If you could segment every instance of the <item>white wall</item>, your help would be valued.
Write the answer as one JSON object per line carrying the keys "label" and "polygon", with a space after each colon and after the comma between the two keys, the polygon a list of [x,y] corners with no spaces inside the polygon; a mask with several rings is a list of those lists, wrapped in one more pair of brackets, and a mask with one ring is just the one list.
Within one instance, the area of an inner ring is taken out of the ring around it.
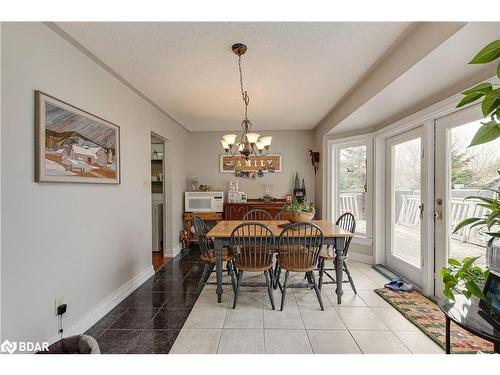
{"label": "white wall", "polygon": [[[183,209],[181,197],[186,185],[186,152],[189,133],[139,96],[60,36],[41,23],[3,23],[1,37],[2,112],[1,167],[2,191],[1,315],[2,337],[14,340],[47,340],[55,335],[57,327],[54,315],[54,298],[63,296],[68,307],[64,325],[69,325],[128,281],[151,267],[150,135],[152,131],[169,140],[167,147],[167,163],[170,197],[167,206],[171,210],[167,220],[170,242],[167,247],[172,248],[177,244]],[[117,185],[55,184],[34,183],[34,92],[36,88],[119,125],[121,129],[121,143],[122,183]]]}
{"label": "white wall", "polygon": [[267,131],[262,133],[273,137],[270,153],[282,154],[282,173],[265,173],[264,177],[252,179],[236,178],[233,173],[219,173],[219,155],[224,153],[220,141],[225,132],[199,132],[191,133],[189,143],[190,143],[188,169],[188,179],[193,175],[197,175],[201,184],[207,184],[227,192],[229,181],[234,180],[239,181],[240,191],[246,192],[249,198],[259,198],[263,196],[267,184],[272,185],[271,192],[275,198],[284,198],[286,194],[293,192],[295,172],[299,172],[300,179],[305,179],[307,193],[311,202],[315,201],[314,171],[310,161],[308,149],[313,147],[313,131]]}

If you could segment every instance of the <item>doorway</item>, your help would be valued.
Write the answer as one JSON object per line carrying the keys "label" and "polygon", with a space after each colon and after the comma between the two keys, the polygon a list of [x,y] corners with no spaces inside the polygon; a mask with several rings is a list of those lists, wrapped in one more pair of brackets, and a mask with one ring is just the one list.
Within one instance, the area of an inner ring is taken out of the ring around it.
{"label": "doorway", "polygon": [[153,266],[155,271],[162,267],[168,258],[164,257],[165,235],[165,227],[164,218],[167,216],[164,214],[165,206],[165,183],[164,179],[165,173],[165,140],[151,133],[151,201],[152,223],[152,258]]}
{"label": "doorway", "polygon": [[[466,257],[479,257],[475,264],[485,268],[485,248],[487,239],[477,227],[473,228],[466,227],[453,234],[453,229],[457,223],[465,218],[483,216],[487,212],[477,201],[464,198],[471,196],[493,197],[494,192],[489,189],[498,189],[500,181],[497,171],[500,161],[500,138],[485,144],[469,147],[474,135],[484,121],[479,106],[474,106],[435,120],[435,144],[435,240],[436,270],[446,265],[447,259],[452,258],[460,260]],[[439,296],[443,287],[440,277],[436,276],[435,294]]]}
{"label": "doorway", "polygon": [[424,165],[423,132],[423,126],[387,139],[385,147],[386,153],[385,157],[386,205],[385,215],[386,231],[385,262],[387,267],[409,279],[418,286],[422,288],[423,282],[424,253],[423,248],[424,241],[423,236],[424,181],[425,169]]}

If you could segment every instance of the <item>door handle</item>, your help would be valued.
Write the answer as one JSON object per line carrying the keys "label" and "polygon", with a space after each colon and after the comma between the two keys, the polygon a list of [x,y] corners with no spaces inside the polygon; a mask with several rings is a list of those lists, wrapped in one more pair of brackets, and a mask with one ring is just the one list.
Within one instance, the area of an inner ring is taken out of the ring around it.
{"label": "door handle", "polygon": [[420,211],[420,219],[423,219],[424,217],[424,203],[421,203],[418,207]]}

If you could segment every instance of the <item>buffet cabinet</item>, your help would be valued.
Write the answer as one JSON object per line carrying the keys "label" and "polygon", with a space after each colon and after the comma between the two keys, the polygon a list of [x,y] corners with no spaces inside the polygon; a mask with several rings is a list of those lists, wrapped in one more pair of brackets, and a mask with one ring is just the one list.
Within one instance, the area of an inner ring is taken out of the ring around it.
{"label": "buffet cabinet", "polygon": [[224,220],[243,220],[244,215],[248,212],[253,209],[261,209],[267,211],[274,218],[283,208],[285,204],[285,200],[274,200],[271,202],[266,202],[259,200],[248,200],[248,202],[242,203],[225,203],[224,208]]}

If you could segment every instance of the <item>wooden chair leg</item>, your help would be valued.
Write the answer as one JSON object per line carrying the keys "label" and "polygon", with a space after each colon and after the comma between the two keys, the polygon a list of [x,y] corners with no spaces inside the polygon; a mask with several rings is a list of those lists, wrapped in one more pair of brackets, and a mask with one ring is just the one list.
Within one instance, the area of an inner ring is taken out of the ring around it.
{"label": "wooden chair leg", "polygon": [[229,261],[226,263],[226,267],[228,276],[230,276],[230,265],[231,261]]}
{"label": "wooden chair leg", "polygon": [[288,269],[285,274],[285,278],[284,283],[282,289],[281,306],[280,311],[283,311],[285,300],[286,294],[286,290],[289,273]]}
{"label": "wooden chair leg", "polygon": [[350,284],[355,294],[357,294],[357,292],[352,278],[347,266],[347,264],[345,261],[343,262],[344,270],[346,273]]}
{"label": "wooden chair leg", "polygon": [[319,271],[319,276],[318,289],[321,290],[323,281],[324,272],[325,264],[325,260],[323,259],[320,260]]}
{"label": "wooden chair leg", "polygon": [[239,270],[238,273],[236,288],[234,296],[233,305],[233,309],[235,309],[237,304],[237,300],[238,298],[241,281],[243,273],[243,271]]}
{"label": "wooden chair leg", "polygon": [[311,278],[313,282],[313,287],[316,293],[320,306],[321,310],[324,310],[323,302],[322,300],[321,293],[316,283],[315,277],[313,272],[310,272]]}
{"label": "wooden chair leg", "polygon": [[236,290],[236,282],[234,274],[233,263],[232,261],[228,263],[228,268],[230,275],[231,279],[231,283],[233,290],[233,294],[235,294]]}
{"label": "wooden chair leg", "polygon": [[305,275],[304,279],[307,279],[308,283],[311,284],[312,284],[312,282],[311,277],[309,272],[306,272]]}
{"label": "wooden chair leg", "polygon": [[279,265],[280,264],[276,264],[275,269],[275,273],[273,283],[273,288],[276,290],[279,284],[279,280],[281,273],[281,269]]}
{"label": "wooden chair leg", "polygon": [[264,271],[264,274],[266,279],[266,283],[271,304],[273,310],[275,310],[275,306],[273,294],[272,285],[272,277],[270,277],[271,273],[271,269]]}
{"label": "wooden chair leg", "polygon": [[209,276],[210,272],[210,265],[207,263],[206,263],[201,277],[198,284],[197,290],[197,294],[200,294],[203,288],[207,278]]}

